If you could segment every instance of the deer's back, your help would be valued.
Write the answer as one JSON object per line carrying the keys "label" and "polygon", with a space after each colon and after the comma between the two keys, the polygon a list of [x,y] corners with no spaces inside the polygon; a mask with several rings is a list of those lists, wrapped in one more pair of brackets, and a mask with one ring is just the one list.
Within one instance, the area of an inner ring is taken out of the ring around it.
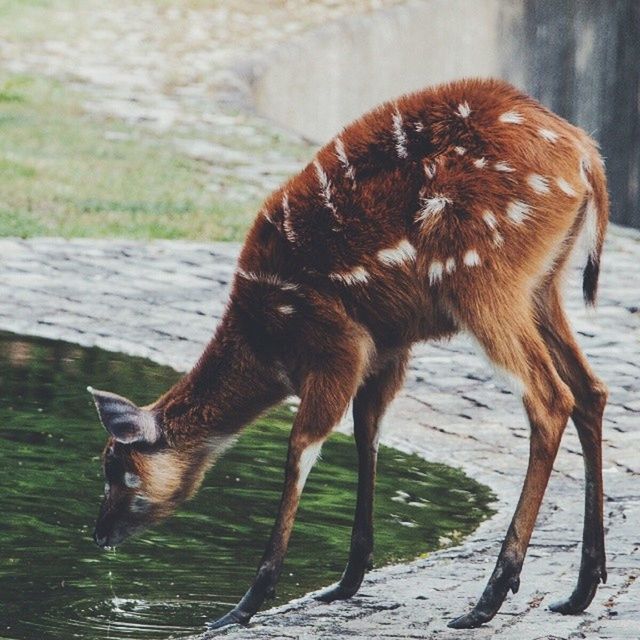
{"label": "deer's back", "polygon": [[468,287],[483,288],[488,292],[509,286],[520,290],[548,269],[579,212],[588,188],[584,166],[600,158],[587,135],[504,82],[493,80],[466,80],[411,94],[378,107],[344,129],[338,136],[324,146],[306,168],[268,198],[250,233],[239,264],[245,272],[275,273],[285,281],[304,282],[340,296],[360,319],[372,316],[384,325],[400,316],[419,323],[426,305],[433,309],[444,299],[460,298]]}

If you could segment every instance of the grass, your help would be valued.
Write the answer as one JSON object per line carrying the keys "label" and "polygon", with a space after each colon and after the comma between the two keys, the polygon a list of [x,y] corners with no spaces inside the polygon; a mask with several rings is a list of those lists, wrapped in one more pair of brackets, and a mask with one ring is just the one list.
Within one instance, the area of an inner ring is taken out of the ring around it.
{"label": "grass", "polygon": [[240,238],[255,213],[257,202],[241,203],[226,200],[206,190],[209,166],[176,151],[170,139],[114,121],[102,122],[92,119],[81,109],[79,99],[61,84],[48,80],[25,77],[13,77],[0,83],[0,235],[25,237],[43,235],[78,237],[177,238],[200,240],[227,240]]}
{"label": "grass", "polygon": [[[10,76],[0,70],[0,236],[106,237],[191,239],[200,241],[241,239],[261,203],[261,179],[246,178],[247,172],[234,171],[234,159],[212,162],[191,157],[182,151],[181,143],[201,139],[257,159],[259,168],[281,158],[301,161],[310,155],[310,146],[291,140],[244,114],[229,114],[241,124],[217,131],[214,125],[198,130],[182,124],[179,130],[161,133],[145,126],[88,114],[81,104],[90,97],[86,89],[38,76]],[[9,42],[37,43],[54,37],[57,32],[61,41],[73,42],[73,30],[80,27],[59,9],[88,11],[97,0],[0,0],[0,38]],[[224,0],[154,0],[160,5],[199,8],[224,6]]]}

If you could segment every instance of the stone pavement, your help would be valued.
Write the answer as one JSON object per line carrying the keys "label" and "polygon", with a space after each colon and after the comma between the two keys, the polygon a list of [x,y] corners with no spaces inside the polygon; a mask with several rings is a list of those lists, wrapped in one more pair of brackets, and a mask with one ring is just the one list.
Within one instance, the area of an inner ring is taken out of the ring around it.
{"label": "stone pavement", "polygon": [[[577,575],[582,512],[582,462],[577,438],[571,425],[567,430],[523,571],[520,593],[509,597],[501,612],[485,627],[470,631],[447,630],[445,621],[469,608],[481,591],[490,572],[513,509],[526,466],[529,433],[518,400],[501,385],[463,337],[446,343],[416,347],[406,387],[391,409],[381,441],[386,444],[464,469],[469,475],[489,485],[497,495],[497,513],[463,543],[411,563],[374,570],[368,576],[359,595],[348,602],[324,605],[305,598],[255,617],[249,629],[235,628],[222,633],[225,638],[436,638],[441,639],[640,638],[640,402],[640,234],[613,227],[605,249],[599,308],[595,313],[583,310],[579,285],[573,277],[567,287],[567,304],[581,343],[595,369],[611,389],[605,417],[605,500],[609,578],[586,613],[568,618],[547,611],[548,602],[570,593]],[[239,246],[230,244],[200,245],[172,242],[83,241],[0,239],[0,329],[66,340],[147,357],[184,371],[195,361],[222,311]]]}

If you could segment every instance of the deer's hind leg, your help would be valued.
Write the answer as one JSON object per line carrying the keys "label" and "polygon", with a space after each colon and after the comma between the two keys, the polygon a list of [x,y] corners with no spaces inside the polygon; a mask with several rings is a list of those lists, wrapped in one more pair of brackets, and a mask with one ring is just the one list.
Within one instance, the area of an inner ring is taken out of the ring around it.
{"label": "deer's hind leg", "polygon": [[340,580],[336,585],[321,592],[316,597],[319,601],[327,602],[352,597],[358,590],[372,559],[373,547],[373,504],[378,445],[378,434],[379,422],[386,408],[403,382],[408,354],[405,350],[392,359],[379,371],[370,376],[356,394],[353,404],[354,433],[358,454],[358,485],[357,498],[348,563]]}
{"label": "deer's hind leg", "polygon": [[538,313],[539,328],[559,373],[574,395],[576,403],[571,416],[578,433],[583,453],[585,472],[585,505],[581,565],[577,584],[573,592],[567,599],[550,605],[551,610],[565,614],[578,613],[586,609],[594,597],[600,580],[606,582],[606,566],[603,519],[602,438],[602,419],[607,397],[606,387],[594,374],[577,343],[562,307],[559,291],[555,283],[539,294]]}
{"label": "deer's hind leg", "polygon": [[460,311],[462,321],[480,342],[489,358],[499,367],[506,370],[522,381],[524,405],[530,422],[530,450],[528,467],[519,502],[503,543],[495,568],[478,602],[470,612],[450,622],[449,626],[455,628],[474,628],[492,619],[502,604],[509,590],[516,592],[519,587],[519,575],[564,429],[574,404],[573,395],[556,370],[548,350],[537,329],[532,312],[527,303],[518,304],[512,300],[499,301],[493,298],[491,309],[478,298],[465,303],[465,309]]}

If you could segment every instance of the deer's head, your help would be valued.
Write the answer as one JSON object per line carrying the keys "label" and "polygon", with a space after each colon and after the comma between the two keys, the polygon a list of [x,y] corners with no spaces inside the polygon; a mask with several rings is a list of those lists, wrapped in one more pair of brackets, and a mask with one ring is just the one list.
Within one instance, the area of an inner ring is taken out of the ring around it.
{"label": "deer's head", "polygon": [[150,407],[142,409],[122,396],[90,388],[101,421],[109,435],[103,454],[105,482],[104,494],[94,532],[94,540],[101,547],[114,547],[130,536],[160,522],[172,514],[179,505],[194,494],[202,482],[205,472],[231,438],[200,439],[178,445],[169,443],[159,414]]}

